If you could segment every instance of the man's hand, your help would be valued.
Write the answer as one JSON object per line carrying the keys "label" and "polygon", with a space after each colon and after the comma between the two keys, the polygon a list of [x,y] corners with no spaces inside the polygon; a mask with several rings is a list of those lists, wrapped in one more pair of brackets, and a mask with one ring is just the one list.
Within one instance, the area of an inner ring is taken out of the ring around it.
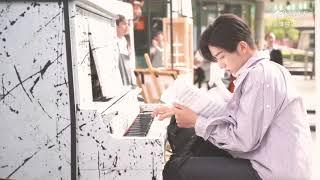
{"label": "man's hand", "polygon": [[161,120],[162,120],[169,117],[173,116],[174,114],[173,108],[166,106],[160,106],[162,107],[155,108],[152,115],[153,117],[157,117],[158,115],[158,119]]}
{"label": "man's hand", "polygon": [[177,124],[178,127],[185,128],[191,128],[195,126],[196,121],[198,117],[197,114],[187,107],[179,104],[177,104],[175,102],[173,110],[174,112]]}

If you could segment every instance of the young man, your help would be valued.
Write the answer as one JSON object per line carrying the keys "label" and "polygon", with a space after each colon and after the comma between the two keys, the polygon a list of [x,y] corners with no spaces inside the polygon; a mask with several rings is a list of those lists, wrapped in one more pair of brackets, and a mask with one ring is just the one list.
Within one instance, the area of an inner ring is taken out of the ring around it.
{"label": "young man", "polygon": [[134,84],[133,79],[133,71],[131,66],[130,55],[130,43],[128,42],[129,38],[128,36],[129,30],[128,22],[126,18],[122,15],[118,15],[118,19],[116,20],[117,30],[117,43],[119,54],[119,68],[123,84],[124,85],[132,85]]}
{"label": "young man", "polygon": [[[175,155],[177,160],[171,160],[166,164],[164,172],[164,179],[188,180],[231,179],[282,179],[300,179],[309,179],[311,175],[310,158],[311,154],[310,149],[311,137],[306,118],[306,114],[301,97],[297,95],[289,73],[285,68],[273,62],[269,61],[269,57],[264,57],[266,53],[257,52],[248,26],[238,17],[234,15],[227,14],[218,17],[213,24],[209,25],[202,35],[200,41],[200,49],[205,59],[217,61],[221,68],[231,72],[235,78],[235,90],[230,101],[226,104],[215,104],[219,106],[226,106],[222,112],[216,112],[207,118],[202,117],[183,105],[175,104],[173,108],[162,107],[155,110],[153,115],[158,115],[160,120],[175,114],[177,126],[181,128],[190,128],[194,127],[196,135],[204,139],[205,143],[212,144],[211,150],[220,149],[224,150],[231,155],[205,157],[200,153],[197,157],[191,156]],[[196,145],[195,149],[202,146]]]}

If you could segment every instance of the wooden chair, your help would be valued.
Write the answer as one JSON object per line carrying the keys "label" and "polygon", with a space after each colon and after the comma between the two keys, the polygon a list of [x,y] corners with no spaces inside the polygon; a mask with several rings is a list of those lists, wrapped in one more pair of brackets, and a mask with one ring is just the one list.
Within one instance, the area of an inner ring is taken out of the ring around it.
{"label": "wooden chair", "polygon": [[141,94],[145,100],[146,103],[159,103],[160,98],[163,91],[176,79],[178,75],[176,71],[159,69],[153,67],[150,59],[148,53],[144,54],[145,60],[148,68],[144,69],[135,69],[135,74],[137,82],[137,84],[142,90]]}

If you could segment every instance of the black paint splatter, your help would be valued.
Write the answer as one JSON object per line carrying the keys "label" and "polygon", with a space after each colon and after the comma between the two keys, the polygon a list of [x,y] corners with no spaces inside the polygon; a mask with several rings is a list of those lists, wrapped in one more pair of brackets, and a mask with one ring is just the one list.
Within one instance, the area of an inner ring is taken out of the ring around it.
{"label": "black paint splatter", "polygon": [[2,41],[5,42],[6,42],[6,38],[2,38]]}
{"label": "black paint splatter", "polygon": [[3,8],[0,12],[0,17],[2,17],[2,13],[3,14],[5,10]]}
{"label": "black paint splatter", "polygon": [[[2,81],[1,79],[2,85],[2,94],[5,94],[5,92],[8,92],[4,85],[4,74],[2,74]],[[9,105],[5,103],[4,99],[3,98],[3,103],[7,106],[8,106],[11,112],[18,114],[19,112],[19,111],[14,109]],[[9,93],[9,94],[15,98],[12,94]],[[1,95],[0,97],[2,97]]]}
{"label": "black paint splatter", "polygon": [[6,90],[4,84],[4,79],[3,81],[4,77],[5,74],[3,72],[1,80],[2,84],[2,94],[4,97],[5,91]]}
{"label": "black paint splatter", "polygon": [[[17,167],[12,173],[10,173],[8,177],[5,177],[9,179],[12,175],[13,175],[23,166],[32,158],[39,152],[43,149],[41,148],[39,149],[35,152],[29,157],[24,160],[22,164]],[[60,135],[68,128],[70,127],[70,124],[68,125],[62,129],[57,133],[55,137],[58,138],[59,136]],[[51,139],[50,139],[49,142],[53,140]],[[46,143],[45,145],[47,145]],[[59,157],[60,159],[60,156]]]}
{"label": "black paint splatter", "polygon": [[14,109],[10,106],[9,107],[10,111],[15,113],[18,114],[19,114],[19,111]]}
{"label": "black paint splatter", "polygon": [[29,91],[34,98],[33,91],[33,90],[35,86],[38,82],[40,78],[41,77],[37,77],[35,81],[34,82],[34,83],[30,89]]}
{"label": "black paint splatter", "polygon": [[63,0],[58,0],[59,9],[60,7],[61,9],[62,1]]}
{"label": "black paint splatter", "polygon": [[154,157],[152,157],[152,180],[156,180],[155,172],[154,163]]}
{"label": "black paint splatter", "polygon": [[47,148],[50,149],[56,145],[52,145]]}
{"label": "black paint splatter", "polygon": [[159,139],[156,139],[155,142],[157,144],[161,147],[161,143]]}
{"label": "black paint splatter", "polygon": [[31,98],[27,92],[24,86],[23,87],[23,83],[21,79],[20,75],[17,70],[16,66],[14,64],[14,68],[19,81],[19,83],[21,86],[23,90],[26,94],[30,101],[33,102]]}
{"label": "black paint splatter", "polygon": [[112,164],[114,166],[112,167],[117,167],[118,156],[115,156],[115,158]]}
{"label": "black paint splatter", "polygon": [[67,83],[66,78],[64,78],[64,82],[59,84],[55,84],[54,87],[58,87],[64,85],[66,85],[68,88],[68,81]]}
{"label": "black paint splatter", "polygon": [[25,10],[24,12],[19,15],[20,17],[24,17],[26,12]]}
{"label": "black paint splatter", "polygon": [[[36,72],[28,77],[21,82],[23,83],[32,78],[34,78],[32,77],[40,73],[41,74],[43,75],[44,74],[48,67],[46,67],[46,69],[40,69],[40,71]],[[14,90],[19,86],[22,84],[20,83],[19,83],[16,85],[11,89],[5,93],[3,97],[2,96],[0,100],[4,99],[10,92]],[[56,61],[64,54],[60,54],[56,59],[52,61],[53,62],[49,64],[51,65],[54,61]]]}
{"label": "black paint splatter", "polygon": [[47,27],[50,23],[54,21],[54,19],[56,19],[61,13],[60,11],[59,13],[50,19],[45,25],[40,27],[36,32],[37,33],[38,33],[43,30],[43,28]]}
{"label": "black paint splatter", "polygon": [[26,158],[21,165],[20,165],[11,173],[10,173],[8,177],[5,177],[9,179],[12,175],[16,172],[23,166],[35,155],[40,151],[36,151],[38,152],[33,153],[30,157]]}
{"label": "black paint splatter", "polygon": [[39,105],[45,114],[51,119],[52,119],[52,118],[44,108],[40,102],[41,101],[37,101]]}
{"label": "black paint splatter", "polygon": [[34,2],[30,4],[32,5],[30,6],[33,6],[35,9],[36,6],[40,6],[40,3]]}
{"label": "black paint splatter", "polygon": [[58,138],[60,134],[62,134],[70,125],[71,124],[68,125],[61,130],[56,134],[56,138]]}
{"label": "black paint splatter", "polygon": [[99,179],[100,179],[101,172],[100,169],[100,159],[99,150],[98,152],[98,165]]}
{"label": "black paint splatter", "polygon": [[10,25],[12,26],[16,23],[18,19],[13,20],[15,21],[11,21],[9,20]]}
{"label": "black paint splatter", "polygon": [[80,124],[79,128],[82,132],[82,127],[86,125],[86,123],[85,123],[81,125]]}
{"label": "black paint splatter", "polygon": [[152,180],[156,180],[155,171],[153,167],[152,172]]}
{"label": "black paint splatter", "polygon": [[43,77],[43,75],[51,64],[53,64],[53,62],[51,62],[50,60],[48,61],[47,62],[45,65],[42,69],[40,68],[41,69],[40,72],[42,79]]}

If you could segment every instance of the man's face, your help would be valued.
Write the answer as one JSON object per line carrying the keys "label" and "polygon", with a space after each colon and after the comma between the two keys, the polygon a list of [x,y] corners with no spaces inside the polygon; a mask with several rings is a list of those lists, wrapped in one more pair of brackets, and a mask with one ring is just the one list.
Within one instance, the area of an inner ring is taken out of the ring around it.
{"label": "man's face", "polygon": [[219,66],[227,71],[231,72],[234,75],[241,67],[244,64],[242,60],[243,60],[243,56],[242,58],[241,53],[238,52],[238,47],[236,51],[231,53],[221,48],[209,45],[209,49],[213,57],[214,56],[217,60],[217,62]]}
{"label": "man's face", "polygon": [[117,27],[117,32],[119,37],[120,35],[120,37],[125,35],[128,34],[128,22],[126,21],[121,21]]}
{"label": "man's face", "polygon": [[268,47],[272,47],[274,43],[275,39],[275,36],[273,35],[268,35],[266,38],[267,43]]}
{"label": "man's face", "polygon": [[164,38],[163,35],[163,33],[159,33],[155,38],[158,42],[162,42]]}

